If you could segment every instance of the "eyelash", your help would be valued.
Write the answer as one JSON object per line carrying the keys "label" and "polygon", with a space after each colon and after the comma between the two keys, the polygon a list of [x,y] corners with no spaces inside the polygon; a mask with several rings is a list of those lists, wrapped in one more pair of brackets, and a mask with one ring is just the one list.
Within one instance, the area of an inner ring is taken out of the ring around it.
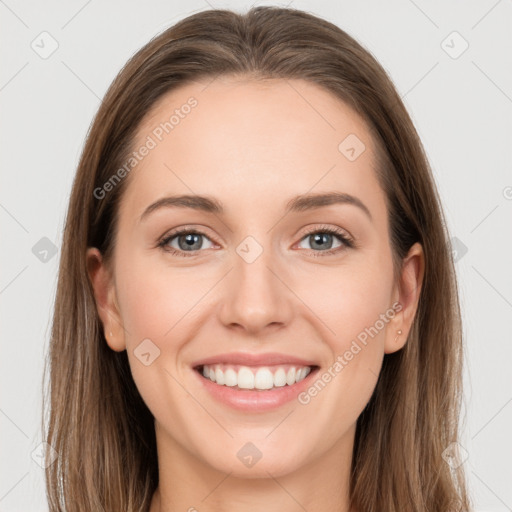
{"label": "eyelash", "polygon": [[[323,251],[317,251],[310,249],[312,251],[316,254],[320,254],[323,256],[328,256],[347,248],[354,248],[355,246],[354,240],[348,237],[345,233],[338,229],[328,226],[315,228],[305,233],[301,239],[301,241],[312,234],[325,233],[336,236],[342,242],[343,246]],[[195,234],[209,238],[206,234],[196,230],[187,228],[181,228],[166,236],[158,242],[158,246],[164,251],[174,256],[187,257],[194,257],[199,251],[183,251],[167,246],[168,243],[175,238],[181,235],[188,234]]]}

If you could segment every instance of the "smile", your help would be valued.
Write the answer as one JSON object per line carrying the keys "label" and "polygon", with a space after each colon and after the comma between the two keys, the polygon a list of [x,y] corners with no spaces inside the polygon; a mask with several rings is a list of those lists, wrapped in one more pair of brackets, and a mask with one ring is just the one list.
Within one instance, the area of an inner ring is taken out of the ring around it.
{"label": "smile", "polygon": [[193,374],[197,376],[199,388],[206,392],[205,399],[212,399],[216,402],[235,410],[247,413],[265,413],[295,402],[300,394],[312,383],[321,367],[315,365],[309,366],[279,364],[274,366],[253,366],[217,363],[204,364],[193,367]]}
{"label": "smile", "polygon": [[224,364],[214,364],[212,365],[204,365],[198,369],[203,376],[218,385],[243,390],[267,390],[287,386],[292,386],[306,378],[313,368],[309,366],[288,365],[253,367],[240,365]]}

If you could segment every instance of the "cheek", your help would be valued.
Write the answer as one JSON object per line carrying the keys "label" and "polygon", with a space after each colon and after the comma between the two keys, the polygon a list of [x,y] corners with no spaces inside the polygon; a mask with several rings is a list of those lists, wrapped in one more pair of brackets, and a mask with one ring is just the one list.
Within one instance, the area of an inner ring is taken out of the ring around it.
{"label": "cheek", "polygon": [[180,351],[194,335],[194,306],[207,291],[205,280],[197,277],[197,272],[185,268],[175,269],[165,266],[152,264],[142,257],[124,258],[116,270],[116,285],[120,310],[125,330],[126,347],[133,379],[144,401],[154,416],[165,423],[170,428],[183,429],[186,422],[179,414],[169,415],[169,411],[180,411],[179,403],[186,409],[190,397],[177,382],[184,382],[179,366]]}
{"label": "cheek", "polygon": [[304,300],[325,324],[328,328],[330,344],[332,349],[337,353],[343,353],[348,347],[351,341],[377,323],[378,334],[374,338],[383,338],[388,322],[382,323],[381,319],[391,307],[392,285],[392,272],[391,263],[384,262],[373,264],[367,261],[363,264],[349,265],[337,269],[327,268],[315,271],[315,278],[312,285],[306,287],[302,284],[300,293]]}
{"label": "cheek", "polygon": [[140,258],[126,263],[118,272],[117,286],[119,295],[119,302],[124,325],[127,332],[127,346],[139,342],[145,338],[153,339],[159,344],[168,339],[176,325],[186,316],[194,314],[193,308],[207,291],[205,276],[190,268],[173,269],[169,267],[152,265]]}
{"label": "cheek", "polygon": [[[168,403],[171,410],[178,402],[191,399],[172,378],[174,375],[181,383],[183,376],[180,364],[182,350],[195,335],[201,324],[196,318],[201,312],[207,302],[205,296],[213,285],[215,276],[210,273],[198,272],[193,266],[176,268],[160,264],[152,264],[142,257],[126,259],[117,267],[116,284],[120,309],[125,332],[126,348],[134,380],[144,400],[155,416],[162,409],[162,404]],[[167,418],[170,423],[178,420]]]}
{"label": "cheek", "polygon": [[[391,321],[395,314],[391,300],[393,283],[391,261],[371,264],[367,260],[365,265],[344,267],[335,272],[332,268],[315,274],[315,287],[301,288],[304,301],[315,313],[325,326],[323,340],[328,347],[331,358],[323,372],[318,377],[316,387],[304,397],[304,403],[311,399],[321,402],[323,409],[343,421],[347,419],[347,411],[359,413],[364,408],[374,389],[383,359],[385,335]],[[333,391],[324,393],[325,387]]]}

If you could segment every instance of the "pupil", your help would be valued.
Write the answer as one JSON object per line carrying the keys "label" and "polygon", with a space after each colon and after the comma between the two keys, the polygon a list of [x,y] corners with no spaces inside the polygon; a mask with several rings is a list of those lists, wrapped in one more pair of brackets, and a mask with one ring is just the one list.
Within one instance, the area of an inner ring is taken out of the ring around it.
{"label": "pupil", "polygon": [[316,248],[313,246],[317,245],[320,249],[324,248],[325,250],[326,246],[326,243],[329,247],[326,248],[330,248],[330,244],[328,244],[329,239],[333,236],[327,233],[321,233],[323,234],[318,234],[312,235],[313,239],[313,244],[310,245],[314,248]]}
{"label": "pupil", "polygon": [[[201,247],[201,243],[196,241],[198,240],[200,235],[196,234],[188,234],[181,237],[180,238],[180,242],[184,237],[186,243],[185,247],[189,249],[198,249]],[[194,247],[194,244],[198,245],[196,246],[198,247]],[[181,243],[178,245],[180,245],[182,249]]]}

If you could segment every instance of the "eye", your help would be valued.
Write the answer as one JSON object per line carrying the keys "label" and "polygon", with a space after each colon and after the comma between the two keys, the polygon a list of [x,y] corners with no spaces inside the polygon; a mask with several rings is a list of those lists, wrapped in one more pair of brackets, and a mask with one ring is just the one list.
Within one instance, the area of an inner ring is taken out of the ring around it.
{"label": "eye", "polygon": [[[343,231],[338,228],[327,226],[325,227],[318,227],[308,232],[301,242],[305,241],[310,244],[310,249],[317,253],[324,253],[321,255],[328,255],[339,252],[345,248],[354,246],[352,239]],[[338,241],[338,245],[332,245],[336,243],[336,238]]]}
{"label": "eye", "polygon": [[158,244],[162,249],[174,255],[187,257],[188,256],[193,256],[201,249],[207,249],[212,247],[204,247],[203,239],[207,239],[212,243],[210,239],[203,233],[192,229],[183,228],[175,231],[163,238]]}
{"label": "eye", "polygon": [[[348,248],[354,247],[354,242],[342,229],[326,226],[313,228],[301,239],[300,244],[306,241],[310,243],[310,249],[317,255],[325,256],[333,254]],[[210,244],[214,243],[203,233],[194,229],[188,228],[181,228],[165,236],[158,244],[161,249],[173,255],[184,257],[195,256],[202,249],[207,249],[213,246],[205,247],[203,241],[204,239],[208,240]],[[333,245],[338,239],[338,245]]]}

